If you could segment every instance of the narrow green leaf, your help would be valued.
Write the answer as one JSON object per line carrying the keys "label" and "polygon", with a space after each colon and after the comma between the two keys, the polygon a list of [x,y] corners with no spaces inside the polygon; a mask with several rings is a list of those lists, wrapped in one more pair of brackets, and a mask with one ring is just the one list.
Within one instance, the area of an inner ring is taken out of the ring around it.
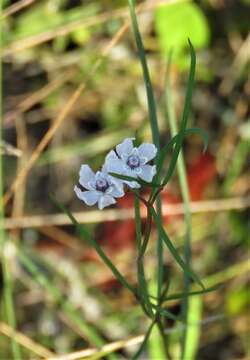
{"label": "narrow green leaf", "polygon": [[[168,153],[174,145],[176,145],[180,140],[180,135],[179,133],[173,137],[172,138],[161,150],[159,156],[157,160],[157,173],[155,177],[155,182],[152,184],[156,187],[162,186],[159,184],[162,170],[164,162]],[[197,134],[201,136],[203,140],[204,143],[203,152],[205,152],[207,148],[208,144],[208,136],[206,132],[201,129],[197,127],[186,129],[184,131],[184,136],[191,134]],[[173,155],[174,160],[171,160],[171,162],[166,175],[163,182],[163,186],[166,185],[166,184],[171,177],[176,165],[179,153],[180,152],[175,152],[177,153]],[[153,198],[155,193],[157,190],[156,188],[155,190],[152,194],[151,198]]]}
{"label": "narrow green leaf", "polygon": [[189,43],[191,58],[190,70],[189,75],[185,100],[182,118],[180,125],[180,131],[179,131],[174,150],[167,173],[163,181],[163,184],[166,185],[172,176],[173,173],[175,169],[178,156],[180,152],[185,135],[185,131],[187,126],[187,123],[191,108],[192,95],[194,84],[195,71],[196,61],[196,57],[194,49],[189,39]]}
{"label": "narrow green leaf", "polygon": [[[133,31],[135,38],[139,56],[143,72],[144,81],[146,89],[147,98],[149,114],[150,123],[153,141],[158,151],[158,152],[154,161],[156,165],[157,164],[160,148],[160,137],[157,118],[157,111],[154,96],[153,89],[147,64],[144,47],[138,25],[135,10],[135,0],[128,0]],[[161,294],[162,278],[163,256],[163,248],[162,241],[160,236],[158,236],[157,243],[157,253],[158,263],[157,261],[158,269],[158,293]],[[160,222],[161,220],[161,200],[159,195],[156,199],[157,211],[157,215]]]}
{"label": "narrow green leaf", "polygon": [[131,360],[137,360],[140,356],[144,350],[145,346],[146,346],[152,330],[155,324],[155,321],[153,321],[149,327],[146,334],[145,335],[144,339],[141,345],[137,351],[133,356]]}
{"label": "narrow green leaf", "polygon": [[158,220],[157,215],[153,207],[150,208],[150,209],[158,229],[161,235],[164,242],[168,248],[172,255],[176,261],[180,266],[184,272],[186,274],[202,287],[204,290],[205,288],[198,276],[194,273],[194,272],[183,260],[178,253],[178,252],[170,240],[162,225]]}
{"label": "narrow green leaf", "polygon": [[169,311],[164,308],[160,307],[157,305],[153,304],[152,306],[156,309],[157,313],[158,313],[172,320],[177,321],[181,321],[180,317],[173,314]]}
{"label": "narrow green leaf", "polygon": [[[164,162],[168,153],[171,149],[178,141],[181,135],[177,134],[161,149],[157,164],[157,171],[158,175],[161,172],[163,165]],[[200,128],[196,127],[192,128],[189,128],[184,131],[185,136],[191,134],[197,134],[201,136],[203,140],[204,144],[203,151],[204,153],[207,149],[208,145],[208,135],[205,131]],[[156,182],[160,181],[159,180],[157,175]],[[154,183],[156,187],[159,184]]]}
{"label": "narrow green leaf", "polygon": [[[183,297],[187,296],[187,297],[199,295],[203,295],[217,290],[222,287],[218,285],[202,290],[192,291],[188,293],[177,293],[171,294],[166,297],[163,298],[162,301],[163,302],[171,301],[176,300],[182,299]],[[150,295],[150,298],[157,300],[157,297]]]}
{"label": "narrow green leaf", "polygon": [[208,133],[202,129],[198,127],[193,127],[195,128],[190,128],[185,131],[186,134],[196,134],[200,136],[202,138],[203,142],[203,153],[206,152],[208,145],[209,140],[208,135]]}
{"label": "narrow green leaf", "polygon": [[189,76],[187,86],[186,94],[182,119],[180,127],[180,130],[183,131],[185,130],[188,119],[190,113],[191,107],[192,96],[194,84],[195,75],[196,59],[195,51],[190,40],[188,39],[190,50],[191,59]]}
{"label": "narrow green leaf", "polygon": [[96,239],[92,238],[86,228],[81,224],[79,224],[71,212],[67,209],[60,203],[54,198],[51,196],[52,201],[55,203],[58,208],[59,208],[68,216],[79,232],[80,235],[88,241],[90,245],[94,248],[100,257],[103,261],[109,268],[120,283],[130,291],[137,297],[136,291],[133,286],[129,284],[125,278],[120,272],[114,265],[110,259],[107,256],[100,246],[95,240]]}
{"label": "narrow green leaf", "polygon": [[166,144],[164,146],[161,150],[158,158],[157,165],[157,171],[159,174],[163,166],[164,161],[168,153],[171,149],[176,143],[178,139],[178,135],[176,135]]}
{"label": "narrow green leaf", "polygon": [[[188,267],[191,268],[191,241],[192,233],[191,214],[189,204],[190,201],[189,196],[189,192],[187,180],[186,171],[183,153],[180,148],[179,157],[177,163],[177,168],[180,185],[184,204],[185,214],[184,214],[186,230],[185,232],[184,253],[184,260]],[[166,108],[172,136],[176,135],[178,131],[177,123],[172,99],[171,92],[169,77],[170,71],[171,57],[171,53],[168,62],[166,81]],[[182,318],[187,322],[189,299],[185,294],[189,293],[190,281],[190,277],[184,272],[184,294],[182,299],[181,310]],[[187,329],[185,328],[182,335],[181,340],[181,359],[184,360],[183,353],[184,355],[185,348]],[[186,127],[188,116],[186,116],[186,125],[182,120],[181,129],[178,136],[182,137],[183,135],[183,139],[179,139],[183,141],[185,137],[183,123]],[[188,92],[187,93],[185,103],[186,104]],[[183,113],[184,115],[185,109],[185,105]]]}
{"label": "narrow green leaf", "polygon": [[188,293],[177,293],[169,295],[165,298],[163,299],[164,303],[166,301],[176,300],[181,299],[186,296],[188,297],[193,296],[206,294],[211,292],[216,291],[218,290],[219,286],[215,286],[202,290],[192,291]]}
{"label": "narrow green leaf", "polygon": [[146,88],[147,97],[149,113],[151,129],[152,133],[153,141],[158,150],[160,149],[160,140],[158,124],[157,117],[157,112],[155,102],[152,85],[147,64],[146,59],[144,48],[141,36],[139,29],[135,12],[135,0],[128,0],[132,25],[137,47],[140,60],[143,72],[144,81]]}

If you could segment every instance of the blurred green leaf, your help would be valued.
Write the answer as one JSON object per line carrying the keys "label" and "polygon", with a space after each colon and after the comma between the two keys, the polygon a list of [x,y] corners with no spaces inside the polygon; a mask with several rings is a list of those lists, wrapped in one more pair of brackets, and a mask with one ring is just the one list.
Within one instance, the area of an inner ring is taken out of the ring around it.
{"label": "blurred green leaf", "polygon": [[89,30],[89,29],[83,27],[83,28],[76,29],[76,30],[72,32],[72,37],[75,42],[80,45],[82,45],[86,43],[89,40],[91,33]]}
{"label": "blurred green leaf", "polygon": [[95,135],[87,138],[83,140],[74,142],[70,144],[50,149],[44,152],[40,158],[37,163],[38,166],[42,166],[53,163],[59,162],[66,161],[77,156],[82,156],[80,157],[86,159],[92,158],[104,151],[108,151],[111,147],[116,145],[120,141],[124,138],[131,135],[131,130],[121,130],[114,132],[102,132]]}
{"label": "blurred green leaf", "polygon": [[245,288],[240,288],[242,289],[235,289],[229,293],[229,294],[226,298],[226,305],[225,303],[226,312],[230,315],[237,315],[248,306],[250,302],[249,289]]}
{"label": "blurred green leaf", "polygon": [[10,0],[3,0],[2,3],[2,7],[4,8],[10,5]]}
{"label": "blurred green leaf", "polygon": [[208,44],[210,36],[210,31],[207,20],[200,8],[196,4],[188,3],[178,3],[170,5],[158,7],[155,13],[155,25],[161,49],[165,57],[173,47],[178,53],[187,47],[187,39],[190,38],[195,48],[203,48]]}
{"label": "blurred green leaf", "polygon": [[164,346],[162,337],[161,337],[159,329],[156,327],[154,327],[151,333],[150,342],[149,340],[148,348],[149,354],[151,359],[164,359],[165,354],[164,350]]}
{"label": "blurred green leaf", "polygon": [[[89,16],[96,14],[99,9],[99,7],[96,2],[88,6],[72,8],[71,10],[64,11],[59,8],[52,6],[45,2],[46,3],[41,3],[31,7],[30,9],[24,12],[18,17],[16,21],[14,30],[12,34],[12,41],[20,39],[34,35],[37,35],[50,30],[53,30],[60,26],[68,24],[75,21],[83,19],[83,20]],[[84,21],[83,24],[84,27]]]}
{"label": "blurred green leaf", "polygon": [[228,214],[229,219],[230,233],[230,241],[233,245],[249,247],[250,243],[250,222],[248,221],[249,217],[249,211],[245,210],[247,211],[242,212],[232,211]]}
{"label": "blurred green leaf", "polygon": [[195,297],[191,298],[189,304],[188,321],[187,330],[186,341],[184,359],[194,360],[196,359],[196,355],[199,345],[199,339],[201,330],[200,327],[200,322],[202,315],[202,299],[199,295]]}

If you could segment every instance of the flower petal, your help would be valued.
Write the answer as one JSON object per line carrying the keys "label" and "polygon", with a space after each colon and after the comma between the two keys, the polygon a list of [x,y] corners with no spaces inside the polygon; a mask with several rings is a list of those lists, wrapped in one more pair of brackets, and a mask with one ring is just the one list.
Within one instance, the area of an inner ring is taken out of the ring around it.
{"label": "flower petal", "polygon": [[106,162],[108,162],[114,159],[119,159],[114,150],[112,150],[106,155],[105,160],[104,168],[106,166]]}
{"label": "flower petal", "polygon": [[122,143],[117,145],[116,148],[117,154],[122,158],[127,157],[132,151],[134,147],[133,144],[133,140],[136,138],[126,138]]}
{"label": "flower petal", "polygon": [[141,186],[138,182],[134,181],[125,181],[126,184],[131,188],[140,188]]}
{"label": "flower petal", "polygon": [[114,172],[112,173],[122,174],[124,173],[124,169],[125,165],[123,161],[117,157],[118,158],[109,158],[105,163],[105,170],[106,168],[108,172]]}
{"label": "flower petal", "polygon": [[109,175],[109,177],[108,178],[111,183],[112,184],[117,188],[118,188],[120,192],[123,192],[124,183],[123,180],[119,179]]}
{"label": "flower petal", "polygon": [[98,201],[98,206],[100,210],[101,210],[106,207],[115,203],[116,203],[116,201],[112,196],[108,195],[104,195],[100,197]]}
{"label": "flower petal", "polygon": [[124,194],[123,185],[122,187],[118,186],[116,186],[115,184],[109,188],[111,189],[110,192],[108,192],[109,195],[116,198],[119,198],[124,196]]}
{"label": "flower petal", "polygon": [[74,190],[78,198],[83,201],[89,206],[96,204],[99,199],[101,195],[101,194],[96,191],[91,190],[89,191],[82,191],[76,186],[75,185]]}
{"label": "flower petal", "polygon": [[79,174],[80,177],[79,182],[83,187],[89,190],[93,190],[93,186],[90,184],[95,182],[95,175],[94,173],[89,166],[84,164],[84,165],[81,166]]}
{"label": "flower petal", "polygon": [[[138,176],[136,172],[127,167],[125,167],[125,169],[122,175],[131,176],[129,177],[137,178]],[[130,181],[124,180],[124,183],[128,185],[131,188],[139,188],[141,187],[139,183],[136,181]]]}
{"label": "flower petal", "polygon": [[151,160],[156,156],[157,150],[156,146],[154,144],[144,143],[138,147],[138,150],[140,158],[144,158],[147,159],[144,163],[144,164],[149,161]]}
{"label": "flower petal", "polygon": [[156,167],[154,164],[153,166],[149,165],[143,165],[141,168],[142,170],[140,174],[139,175],[140,178],[147,182],[151,182],[156,173]]}

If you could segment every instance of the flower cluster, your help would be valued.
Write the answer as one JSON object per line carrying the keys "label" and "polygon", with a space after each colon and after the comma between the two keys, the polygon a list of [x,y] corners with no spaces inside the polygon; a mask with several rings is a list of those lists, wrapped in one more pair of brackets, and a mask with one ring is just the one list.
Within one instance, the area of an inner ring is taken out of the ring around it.
{"label": "flower cluster", "polygon": [[74,187],[74,191],[79,199],[84,201],[87,205],[91,206],[97,203],[100,210],[116,202],[115,198],[119,198],[124,196],[124,184],[131,188],[140,188],[140,184],[136,181],[121,180],[115,177],[110,175],[110,173],[132,177],[136,179],[139,178],[147,182],[151,182],[156,173],[156,166],[147,164],[150,161],[156,156],[157,150],[154,144],[144,143],[138,147],[134,147],[133,142],[134,138],[127,138],[122,143],[117,145],[115,151],[111,150],[107,155],[102,169],[95,174],[88,165],[81,165],[79,183],[84,190],[77,186]]}

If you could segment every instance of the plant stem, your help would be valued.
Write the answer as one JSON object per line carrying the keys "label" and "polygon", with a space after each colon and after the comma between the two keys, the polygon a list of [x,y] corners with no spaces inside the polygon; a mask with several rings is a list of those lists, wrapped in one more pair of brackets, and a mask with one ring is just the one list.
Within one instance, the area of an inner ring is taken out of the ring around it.
{"label": "plant stem", "polygon": [[168,341],[164,331],[164,326],[161,320],[159,320],[158,322],[157,320],[157,325],[163,341],[164,350],[166,355],[168,359],[169,360],[171,360],[171,356],[169,352],[169,350]]}
{"label": "plant stem", "polygon": [[136,239],[138,255],[136,263],[137,263],[137,268],[138,290],[138,299],[141,305],[143,310],[148,317],[152,318],[154,314],[152,308],[148,292],[148,288],[145,276],[144,263],[144,254],[146,250],[151,228],[151,220],[146,226],[148,234],[148,239],[144,237],[144,241],[142,243],[142,237],[141,222],[140,209],[139,198],[145,203],[144,199],[139,196],[137,191],[135,191],[134,196],[135,219],[136,229]]}
{"label": "plant stem", "polygon": [[[188,185],[185,164],[182,150],[181,149],[177,163],[177,169],[184,206],[185,211],[184,215],[186,227],[186,232],[184,246],[184,260],[189,267],[191,264],[191,239],[192,235],[191,214],[190,207],[189,205],[190,201]],[[169,80],[170,61],[169,64],[167,73],[166,90],[166,105],[168,121],[169,121],[171,135],[174,136],[178,133],[177,124],[173,103]],[[182,305],[181,309],[183,321],[187,321],[188,314],[189,300],[187,295],[184,295],[189,292],[190,284],[190,279],[188,275],[184,272],[184,293]],[[185,349],[187,334],[187,329],[186,326],[183,333],[182,342],[182,359],[185,359]]]}

